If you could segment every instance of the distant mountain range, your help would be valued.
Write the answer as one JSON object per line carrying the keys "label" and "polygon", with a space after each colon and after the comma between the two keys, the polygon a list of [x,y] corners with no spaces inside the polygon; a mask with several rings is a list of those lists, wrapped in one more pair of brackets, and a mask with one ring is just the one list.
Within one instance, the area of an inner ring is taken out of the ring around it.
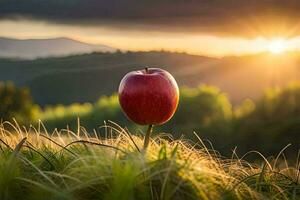
{"label": "distant mountain range", "polygon": [[112,52],[117,49],[107,46],[103,45],[97,45],[85,43],[71,39],[67,38],[40,39],[30,39],[22,40],[7,38],[0,37],[0,57],[12,58],[31,59],[39,58],[44,57],[57,57],[78,54],[96,52]]}
{"label": "distant mountain range", "polygon": [[31,90],[33,96],[36,102],[41,105],[52,104],[69,104],[75,102],[94,102],[102,95],[109,95],[117,91],[120,80],[126,73],[132,70],[142,69],[146,66],[153,67],[160,67],[170,71],[178,82],[180,86],[196,87],[200,84],[207,84],[219,87],[222,91],[226,92],[234,103],[238,103],[245,98],[256,98],[260,96],[267,87],[276,86],[280,86],[294,80],[300,80],[300,53],[289,53],[281,55],[274,55],[266,53],[256,55],[237,57],[214,58],[190,55],[182,53],[160,52],[129,52],[125,53],[117,52],[115,53],[96,53],[56,58],[47,58],[32,60],[0,59],[0,80],[10,80],[21,86],[28,86]]}

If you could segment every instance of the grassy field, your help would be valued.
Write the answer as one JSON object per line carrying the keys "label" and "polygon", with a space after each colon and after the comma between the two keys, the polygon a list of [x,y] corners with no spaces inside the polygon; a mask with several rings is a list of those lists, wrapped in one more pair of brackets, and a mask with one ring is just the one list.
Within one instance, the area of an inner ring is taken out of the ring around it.
{"label": "grassy field", "polygon": [[[294,166],[290,166],[281,159],[282,153],[272,160],[266,160],[260,164],[251,164],[233,154],[232,158],[224,158],[207,145],[199,138],[198,143],[191,144],[190,142],[182,140],[171,140],[168,135],[158,135],[154,136],[147,151],[142,150],[143,141],[141,136],[133,136],[126,130],[113,123],[108,124],[102,128],[106,138],[99,138],[98,133],[88,135],[84,128],[79,126],[78,131],[74,133],[69,130],[56,131],[48,134],[41,123],[37,127],[28,129],[5,122],[0,127],[0,200],[13,200],[18,199],[29,200],[94,199],[106,199],[110,200],[131,199],[214,199],[300,199],[299,159]],[[257,154],[259,158],[265,158],[257,152],[251,152]]]}

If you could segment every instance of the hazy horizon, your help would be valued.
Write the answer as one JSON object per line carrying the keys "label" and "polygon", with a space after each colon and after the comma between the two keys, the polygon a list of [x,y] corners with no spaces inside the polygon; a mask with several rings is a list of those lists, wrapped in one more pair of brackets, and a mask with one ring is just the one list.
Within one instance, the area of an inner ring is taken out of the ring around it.
{"label": "hazy horizon", "polygon": [[88,3],[80,0],[75,4],[70,1],[64,1],[59,5],[50,1],[39,2],[31,0],[26,3],[14,1],[4,1],[0,3],[0,37],[7,37],[19,39],[35,39],[65,37],[87,43],[105,45],[124,50],[139,51],[159,50],[163,49],[168,51],[185,52],[190,54],[216,57],[245,55],[263,52],[281,53],[285,51],[298,51],[300,47],[300,29],[296,19],[299,15],[297,11],[300,5],[297,1],[290,1],[283,3],[277,0],[269,1],[265,0],[251,2],[237,1],[230,1],[225,4],[221,0],[211,1],[190,1],[186,2],[176,1],[171,3],[166,1],[154,2],[129,0],[108,2],[104,1],[93,1]]}
{"label": "hazy horizon", "polygon": [[[239,54],[228,53],[223,55],[215,54],[199,53],[191,52],[183,50],[175,49],[157,48],[127,49],[117,48],[114,46],[109,45],[102,43],[94,43],[70,37],[65,36],[49,37],[40,37],[34,38],[28,37],[22,38],[24,37],[18,37],[0,36],[0,39],[8,40],[12,40],[15,42],[24,42],[28,41],[28,42],[32,41],[36,42],[43,41],[52,41],[64,39],[84,44],[85,45],[94,45],[95,47],[100,46],[110,48],[124,52],[124,53],[128,51],[135,52],[149,52],[153,51],[158,52],[164,52],[162,51],[173,53],[180,53],[197,56],[201,56],[215,58],[237,57],[253,56],[265,54],[274,56],[275,57],[282,57],[288,54],[300,53],[300,49],[296,49],[286,50],[286,48],[283,52],[277,53],[272,52],[268,49],[260,51],[248,52],[243,53]],[[86,54],[94,52],[104,52],[106,51],[96,50],[94,51],[89,51],[80,53],[71,54],[67,54],[59,56],[58,57],[64,56],[68,56],[79,55],[83,53]],[[44,57],[48,57],[49,56],[44,56]]]}

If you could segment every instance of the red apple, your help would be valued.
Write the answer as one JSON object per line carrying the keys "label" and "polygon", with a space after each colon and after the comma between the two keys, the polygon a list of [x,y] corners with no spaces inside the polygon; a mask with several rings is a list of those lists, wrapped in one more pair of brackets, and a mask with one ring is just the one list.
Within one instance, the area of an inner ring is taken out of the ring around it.
{"label": "red apple", "polygon": [[179,99],[179,92],[177,84],[175,80],[172,75],[168,72],[164,70],[157,68],[148,68],[138,71],[134,71],[127,73],[121,81],[119,88],[119,101],[122,108],[128,118],[138,124],[143,125],[158,125],[163,124],[171,119],[177,108]]}

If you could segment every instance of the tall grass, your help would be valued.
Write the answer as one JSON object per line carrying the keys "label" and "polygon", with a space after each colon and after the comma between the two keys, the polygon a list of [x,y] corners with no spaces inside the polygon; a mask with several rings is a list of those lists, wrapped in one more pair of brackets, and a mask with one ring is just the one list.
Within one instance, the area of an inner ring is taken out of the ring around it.
{"label": "tall grass", "polygon": [[264,160],[261,165],[249,163],[239,158],[235,154],[229,159],[221,157],[212,147],[208,148],[200,138],[197,144],[182,140],[173,140],[167,135],[158,135],[152,138],[147,151],[142,150],[143,140],[141,136],[132,135],[126,130],[111,122],[102,127],[105,137],[100,139],[100,134],[96,132],[89,134],[79,125],[76,133],[69,130],[64,130],[48,133],[41,122],[37,127],[25,128],[5,121],[0,127],[0,200],[7,200],[21,199],[26,200],[72,200],[105,199],[109,200],[134,199],[214,199],[300,199],[299,159],[294,167],[288,166],[287,162],[279,161],[283,153],[276,157],[273,161],[269,161],[261,155]]}

